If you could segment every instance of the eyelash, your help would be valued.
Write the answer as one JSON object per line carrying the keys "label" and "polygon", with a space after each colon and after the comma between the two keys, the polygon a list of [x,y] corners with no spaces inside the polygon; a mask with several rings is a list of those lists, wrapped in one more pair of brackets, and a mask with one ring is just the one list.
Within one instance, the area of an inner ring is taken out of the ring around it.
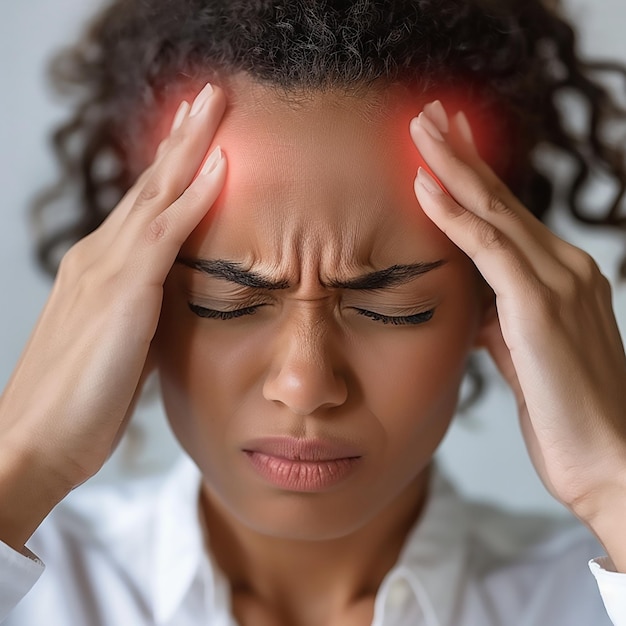
{"label": "eyelash", "polygon": [[433,309],[408,316],[401,316],[397,317],[391,316],[387,316],[366,310],[360,309],[355,309],[359,314],[384,324],[401,325],[418,325],[430,321],[434,314],[434,309]]}
{"label": "eyelash", "polygon": [[189,307],[192,312],[200,317],[204,318],[224,320],[228,320],[248,315],[251,315],[256,313],[260,305],[247,307],[230,311],[221,311],[198,306],[189,302]]}
{"label": "eyelash", "polygon": [[[434,309],[407,316],[387,316],[366,310],[357,308],[356,310],[359,314],[383,324],[400,325],[416,325],[425,323],[431,320],[434,314]],[[255,314],[262,305],[251,306],[231,311],[221,311],[198,306],[192,303],[188,303],[190,310],[195,314],[203,318],[216,319],[224,321],[244,316]]]}

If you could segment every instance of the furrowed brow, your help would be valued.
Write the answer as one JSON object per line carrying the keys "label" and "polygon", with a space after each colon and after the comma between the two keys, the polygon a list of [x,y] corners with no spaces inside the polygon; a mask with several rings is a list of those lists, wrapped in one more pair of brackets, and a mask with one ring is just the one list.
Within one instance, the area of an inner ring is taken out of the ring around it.
{"label": "furrowed brow", "polygon": [[423,262],[412,264],[397,265],[343,281],[332,280],[328,285],[330,287],[343,289],[362,290],[370,290],[383,289],[406,283],[417,277],[440,267],[446,263],[445,259],[433,262]]}
{"label": "furrowed brow", "polygon": [[[408,282],[415,278],[440,267],[445,264],[445,259],[433,262],[423,262],[412,264],[396,265],[346,280],[332,280],[323,284],[327,288],[361,290],[374,290],[388,288]],[[215,260],[197,259],[191,259],[180,257],[175,262],[190,268],[212,276],[250,288],[268,290],[287,289],[291,286],[287,280],[273,280],[251,270],[243,269],[239,263],[220,259]]]}
{"label": "furrowed brow", "polygon": [[262,276],[255,271],[243,269],[240,264],[231,261],[223,260],[188,259],[179,257],[176,262],[209,275],[219,278],[244,286],[257,289],[273,290],[280,289],[286,289],[290,287],[288,281],[284,280],[272,280]]}

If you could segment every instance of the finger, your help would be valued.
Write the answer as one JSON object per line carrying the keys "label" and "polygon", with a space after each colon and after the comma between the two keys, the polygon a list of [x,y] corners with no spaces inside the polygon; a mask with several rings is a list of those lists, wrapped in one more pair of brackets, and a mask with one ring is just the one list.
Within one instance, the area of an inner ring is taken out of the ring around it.
{"label": "finger", "polygon": [[524,255],[520,252],[517,241],[513,242],[495,226],[462,206],[452,197],[444,193],[440,186],[425,169],[420,167],[414,186],[418,201],[424,212],[450,240],[470,257],[487,282],[499,298],[506,298],[512,295],[523,296],[535,292],[538,281],[534,271]]}
{"label": "finger", "polygon": [[162,160],[171,144],[172,135],[181,127],[189,112],[191,105],[184,99],[180,104],[174,116],[170,132],[160,143],[156,151],[153,161],[148,168],[145,169],[133,185],[124,196],[118,205],[107,217],[104,223],[111,222],[110,227],[115,231],[126,217],[158,165]]}
{"label": "finger", "polygon": [[208,85],[197,96],[191,109],[183,102],[175,117],[170,136],[154,163],[131,189],[99,233],[92,233],[99,239],[89,242],[89,258],[94,260],[106,252],[115,272],[123,268],[130,269],[129,259],[149,258],[146,266],[157,272],[155,281],[164,281],[162,261],[174,260],[178,250],[171,247],[180,246],[216,199],[224,180],[223,164],[217,167],[215,173],[207,178],[198,175],[193,194],[203,189],[203,200],[194,204],[192,208],[177,224],[173,221],[177,210],[167,213],[172,204],[180,198],[197,174],[225,110],[225,100],[221,91]]}
{"label": "finger", "polygon": [[[536,267],[544,267],[555,262],[557,248],[562,242],[552,233],[519,202],[506,186],[480,157],[475,149],[468,150],[462,158],[433,121],[422,112],[411,124],[411,135],[423,158],[445,188],[456,201],[467,209],[495,227],[507,237],[516,242],[531,264]],[[459,128],[457,117],[457,131],[461,136],[467,133]]]}
{"label": "finger", "polygon": [[[466,198],[468,185],[473,185],[478,177],[498,195],[501,201],[505,203],[531,228],[535,228],[539,233],[548,229],[525,208],[486,162],[482,160],[475,145],[471,128],[464,115],[458,115],[450,122],[444,108],[438,100],[424,107],[424,111],[411,122],[410,129],[414,141],[419,142],[425,151],[420,150],[431,168],[446,188],[457,201],[464,203],[467,208],[481,214],[485,207],[473,197]],[[462,138],[465,149],[462,155],[451,139],[454,131]]]}
{"label": "finger", "polygon": [[[454,198],[467,209],[494,225],[502,234],[515,243],[519,251],[527,260],[543,284],[552,289],[555,294],[567,292],[590,293],[592,287],[602,295],[606,290],[603,286],[606,281],[592,258],[585,252],[556,236],[521,204],[487,164],[480,158],[474,142],[471,129],[463,113],[456,114],[450,125],[441,102],[423,107],[428,116],[421,115],[411,128],[416,132],[421,151],[432,150],[434,161],[445,163],[435,173]],[[445,141],[445,134],[449,128],[451,138],[454,133],[461,141]]]}
{"label": "finger", "polygon": [[139,193],[123,225],[124,230],[141,231],[160,213],[166,209],[180,196],[193,180],[207,154],[207,150],[225,111],[225,99],[222,91],[208,84],[197,96],[188,114],[169,139],[167,148]]}
{"label": "finger", "polygon": [[181,196],[147,225],[145,230],[142,245],[135,244],[132,257],[133,261],[129,262],[129,271],[135,263],[140,267],[150,266],[154,286],[161,286],[173,264],[184,242],[214,204],[222,189],[226,176],[226,160],[220,147],[218,145],[209,156],[197,177]]}
{"label": "finger", "polygon": [[158,164],[166,153],[171,135],[181,126],[191,107],[187,101],[182,101],[174,116],[169,136],[162,140],[157,150],[153,161],[141,174],[95,231],[89,235],[93,252],[94,259],[111,244],[116,237],[123,223],[146,184],[154,172]]}

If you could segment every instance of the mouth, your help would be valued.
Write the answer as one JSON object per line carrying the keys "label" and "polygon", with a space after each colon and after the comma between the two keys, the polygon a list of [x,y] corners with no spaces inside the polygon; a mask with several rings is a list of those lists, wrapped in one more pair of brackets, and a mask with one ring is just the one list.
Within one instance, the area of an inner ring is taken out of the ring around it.
{"label": "mouth", "polygon": [[310,492],[322,491],[336,485],[350,476],[361,460],[362,454],[354,445],[330,440],[312,439],[299,439],[286,437],[260,439],[247,443],[242,450],[250,461],[251,466],[261,478],[273,485],[289,491]]}

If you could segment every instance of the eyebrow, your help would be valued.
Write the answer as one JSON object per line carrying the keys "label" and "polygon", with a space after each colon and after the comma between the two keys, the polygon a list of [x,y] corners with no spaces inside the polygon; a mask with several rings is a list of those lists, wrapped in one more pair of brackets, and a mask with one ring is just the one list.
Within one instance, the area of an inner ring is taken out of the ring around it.
{"label": "eyebrow", "polygon": [[[384,289],[406,283],[417,277],[445,265],[445,259],[432,262],[422,262],[396,265],[345,280],[333,280],[323,285],[330,288],[359,290],[371,290]],[[242,268],[239,263],[221,259],[210,260],[206,259],[192,259],[178,256],[176,263],[215,277],[247,287],[257,289],[272,290],[287,289],[291,287],[287,280],[276,280],[263,276],[255,271]]]}

